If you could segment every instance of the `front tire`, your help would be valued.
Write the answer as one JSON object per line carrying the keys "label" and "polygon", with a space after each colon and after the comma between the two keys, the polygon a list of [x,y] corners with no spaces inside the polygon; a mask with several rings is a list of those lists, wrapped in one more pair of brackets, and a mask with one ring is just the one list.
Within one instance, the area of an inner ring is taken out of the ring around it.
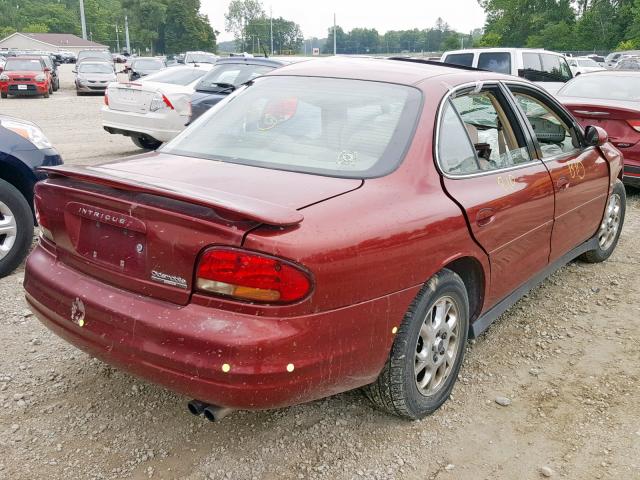
{"label": "front tire", "polygon": [[9,98],[8,97],[8,94],[3,92],[1,93],[0,94],[0,98],[5,99]]}
{"label": "front tire", "polygon": [[159,141],[150,137],[144,136],[132,136],[131,138],[134,144],[140,148],[147,150],[155,150],[161,146],[162,142]]}
{"label": "front tire", "polygon": [[623,226],[626,210],[626,192],[622,181],[617,179],[607,203],[601,224],[597,235],[598,241],[598,247],[585,253],[580,257],[583,261],[590,263],[599,263],[604,261],[610,257],[617,245]]}
{"label": "front tire", "polygon": [[30,206],[20,191],[6,181],[0,179],[0,278],[9,274],[24,260],[32,243],[34,227],[33,215]]}
{"label": "front tire", "polygon": [[434,412],[449,398],[463,360],[469,325],[469,305],[467,291],[460,277],[452,271],[444,269],[429,280],[422,288],[408,309],[398,330],[388,359],[376,382],[364,388],[365,394],[379,408],[389,413],[412,420],[421,418]]}

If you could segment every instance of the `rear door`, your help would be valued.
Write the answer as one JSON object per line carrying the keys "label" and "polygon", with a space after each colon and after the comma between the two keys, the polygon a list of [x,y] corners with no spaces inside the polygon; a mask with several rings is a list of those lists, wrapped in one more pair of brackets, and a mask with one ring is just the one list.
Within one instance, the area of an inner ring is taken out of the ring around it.
{"label": "rear door", "polygon": [[579,244],[589,239],[597,232],[608,195],[609,177],[608,163],[598,148],[585,146],[582,132],[574,121],[551,96],[537,88],[524,84],[507,82],[507,86],[513,96],[535,142],[536,154],[549,170],[553,183],[556,201],[550,260],[554,261]]}
{"label": "rear door", "polygon": [[554,207],[553,189],[549,174],[542,162],[537,159],[506,96],[498,85],[485,84],[481,89],[471,88],[457,90],[443,104],[438,135],[438,162],[446,191],[464,210],[473,236],[490,258],[491,274],[487,305],[492,306],[528,280],[548,264]]}

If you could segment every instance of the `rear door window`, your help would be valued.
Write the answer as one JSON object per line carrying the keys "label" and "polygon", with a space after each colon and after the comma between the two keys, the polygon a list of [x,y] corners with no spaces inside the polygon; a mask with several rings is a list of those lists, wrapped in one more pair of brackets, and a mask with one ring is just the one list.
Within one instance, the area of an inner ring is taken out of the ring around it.
{"label": "rear door window", "polygon": [[511,74],[511,54],[507,52],[486,52],[480,54],[477,67],[483,69],[499,73],[507,74]]}
{"label": "rear door window", "polygon": [[[445,109],[440,127],[439,160],[444,173],[467,175],[517,166],[531,161],[525,137],[515,116],[498,88],[488,87],[479,92],[469,91],[459,93],[450,100],[451,106],[455,114]],[[471,156],[467,151],[466,142],[472,145]],[[456,114],[463,128],[455,126]]]}
{"label": "rear door window", "polygon": [[462,54],[451,54],[446,56],[444,62],[447,63],[464,66],[472,67],[473,63],[474,53],[464,53]]}
{"label": "rear door window", "polygon": [[538,82],[566,82],[572,78],[571,72],[566,60],[562,57],[558,55],[542,53],[523,53],[523,69],[518,72],[518,75],[531,81]]}

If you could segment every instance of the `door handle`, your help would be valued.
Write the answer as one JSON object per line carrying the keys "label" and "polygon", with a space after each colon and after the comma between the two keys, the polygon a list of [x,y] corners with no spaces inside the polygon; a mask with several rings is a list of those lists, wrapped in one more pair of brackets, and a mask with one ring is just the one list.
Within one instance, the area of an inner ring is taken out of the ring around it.
{"label": "door handle", "polygon": [[566,177],[562,176],[556,181],[556,187],[557,191],[561,191],[566,189],[569,187],[570,183],[568,179]]}
{"label": "door handle", "polygon": [[491,208],[484,208],[479,210],[476,216],[476,224],[480,227],[486,226],[492,222],[495,218],[495,209]]}

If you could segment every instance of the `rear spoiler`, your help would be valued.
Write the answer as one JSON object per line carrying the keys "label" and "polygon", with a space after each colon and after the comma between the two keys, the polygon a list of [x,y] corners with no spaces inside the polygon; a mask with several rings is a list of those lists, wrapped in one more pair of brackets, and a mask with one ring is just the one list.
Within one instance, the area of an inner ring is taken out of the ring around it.
{"label": "rear spoiler", "polygon": [[[121,177],[117,171],[111,171],[107,168],[95,167],[65,166],[42,167],[37,170],[48,173],[50,178],[65,177],[125,190],[151,194],[199,205],[211,208],[265,224],[275,226],[291,226],[301,223],[304,217],[301,213],[294,209],[253,198],[213,189],[199,188],[179,182],[123,172]],[[183,193],[187,189],[189,194]]]}

